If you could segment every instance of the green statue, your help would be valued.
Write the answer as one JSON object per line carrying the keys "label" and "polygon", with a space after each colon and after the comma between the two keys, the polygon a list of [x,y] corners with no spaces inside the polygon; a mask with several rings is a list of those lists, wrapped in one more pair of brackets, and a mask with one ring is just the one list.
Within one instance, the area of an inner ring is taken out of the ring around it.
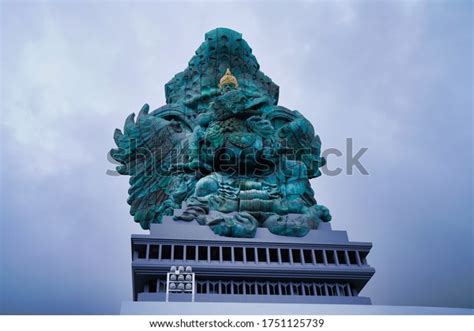
{"label": "green statue", "polygon": [[130,214],[146,230],[151,223],[160,223],[164,215],[172,216],[175,221],[189,222],[194,221],[211,228],[216,234],[234,237],[254,237],[258,227],[266,227],[273,234],[302,237],[321,223],[331,221],[329,210],[316,202],[309,180],[321,175],[320,168],[326,163],[321,154],[321,142],[310,122],[299,113],[277,105],[279,88],[259,70],[259,65],[250,48],[238,32],[223,27],[207,32],[205,42],[201,45],[185,70],[174,77],[165,87],[167,105],[150,112],[148,105],[144,105],[136,119],[132,113],[126,120],[123,133],[117,129],[114,138],[118,148],[110,150],[110,155],[120,164],[116,170],[121,174],[131,176],[128,202],[131,206]]}

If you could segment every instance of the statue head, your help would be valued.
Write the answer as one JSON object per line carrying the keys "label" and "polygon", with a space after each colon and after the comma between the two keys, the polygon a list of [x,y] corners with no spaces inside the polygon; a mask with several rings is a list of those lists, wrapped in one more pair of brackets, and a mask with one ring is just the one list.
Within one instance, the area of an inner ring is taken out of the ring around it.
{"label": "statue head", "polygon": [[220,90],[223,94],[235,89],[237,89],[239,86],[238,82],[236,78],[231,72],[229,68],[228,67],[224,75],[220,80],[218,85]]}

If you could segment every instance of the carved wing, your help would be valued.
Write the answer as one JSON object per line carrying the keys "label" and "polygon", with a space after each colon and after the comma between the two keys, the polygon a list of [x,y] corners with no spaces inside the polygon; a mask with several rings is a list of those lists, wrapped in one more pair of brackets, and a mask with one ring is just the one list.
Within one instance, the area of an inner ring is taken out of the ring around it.
{"label": "carved wing", "polygon": [[271,112],[266,114],[266,119],[270,120],[275,128],[278,132],[279,144],[288,150],[290,159],[301,161],[306,165],[308,178],[314,178],[321,175],[320,168],[326,164],[325,158],[321,156],[321,141],[319,135],[317,135],[311,123],[302,115],[297,111],[292,111],[280,106],[273,106]]}
{"label": "carved wing", "polygon": [[187,123],[176,116],[164,119],[163,112],[154,112],[149,115],[149,106],[145,104],[134,121],[135,113],[128,116],[125,122],[123,133],[117,128],[113,138],[118,148],[110,150],[111,157],[121,164],[116,169],[120,174],[131,176],[130,180],[129,197],[127,201],[130,206],[130,213],[143,229],[148,229],[150,223],[160,223],[163,215],[172,215],[173,208],[180,208],[181,202],[193,193],[196,180],[192,174],[171,174],[168,170],[173,163],[187,160],[189,141],[192,131]]}

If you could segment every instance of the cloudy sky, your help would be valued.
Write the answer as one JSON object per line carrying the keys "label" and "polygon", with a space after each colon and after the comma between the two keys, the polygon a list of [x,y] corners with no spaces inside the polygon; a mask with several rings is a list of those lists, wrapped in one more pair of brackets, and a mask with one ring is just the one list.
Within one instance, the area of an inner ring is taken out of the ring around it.
{"label": "cloudy sky", "polygon": [[467,1],[335,2],[240,2],[236,3],[188,2],[177,3],[159,2],[27,2],[1,2],[1,152],[0,313],[118,313],[122,301],[131,300],[130,234],[143,232],[127,213],[127,178],[106,176],[106,170],[112,167],[105,156],[113,144],[112,134],[129,113],[138,111],[146,101],[153,109],[164,104],[164,84],[185,67],[208,31],[221,25],[240,31],[253,49],[263,71],[280,86],[280,104],[303,113],[314,125],[322,139],[324,148],[345,149],[346,138],[353,138],[354,150],[369,148],[361,160],[370,175],[347,175],[344,157],[329,157],[329,166],[345,168],[337,177],[323,176],[313,182],[318,201],[332,209],[334,229],[347,230],[352,241],[372,241],[374,246],[368,260],[378,271],[361,294],[372,298],[373,304],[473,307],[473,210],[472,31],[472,3]]}

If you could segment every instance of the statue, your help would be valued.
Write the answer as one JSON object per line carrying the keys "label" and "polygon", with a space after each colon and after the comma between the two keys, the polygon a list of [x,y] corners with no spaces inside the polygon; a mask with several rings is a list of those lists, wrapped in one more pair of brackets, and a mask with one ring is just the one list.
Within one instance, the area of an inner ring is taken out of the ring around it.
{"label": "statue", "polygon": [[160,223],[166,214],[178,222],[197,222],[212,229],[216,234],[234,237],[254,237],[258,227],[264,227],[274,234],[301,237],[320,224],[331,220],[329,210],[316,202],[309,180],[321,175],[320,168],[326,163],[321,154],[321,141],[310,122],[299,113],[278,105],[278,86],[259,70],[259,65],[250,48],[238,32],[223,27],[207,32],[205,42],[201,45],[185,70],[174,77],[165,87],[166,105],[151,112],[145,103],[135,120],[133,113],[126,119],[123,132],[117,129],[114,138],[118,148],[110,150],[110,156],[121,164],[116,169],[121,174],[131,176],[128,202],[131,206],[130,213],[143,229],[148,229],[151,223]]}

